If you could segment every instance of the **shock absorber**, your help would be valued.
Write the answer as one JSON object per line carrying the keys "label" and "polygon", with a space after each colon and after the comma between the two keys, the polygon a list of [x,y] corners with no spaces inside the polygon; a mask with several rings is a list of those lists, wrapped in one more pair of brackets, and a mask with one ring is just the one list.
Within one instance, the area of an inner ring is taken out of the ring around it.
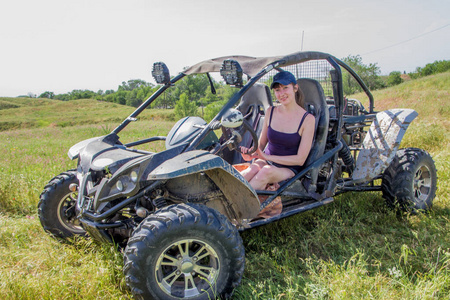
{"label": "shock absorber", "polygon": [[342,149],[339,152],[339,157],[342,158],[342,159],[350,174],[351,174],[355,167],[355,161],[347,144],[344,139],[341,139],[341,141],[343,145]]}
{"label": "shock absorber", "polygon": [[157,208],[155,209],[159,209],[164,207],[167,206],[167,202],[165,198],[163,197],[162,192],[163,191],[159,190],[158,189],[156,197],[152,200],[153,205]]}

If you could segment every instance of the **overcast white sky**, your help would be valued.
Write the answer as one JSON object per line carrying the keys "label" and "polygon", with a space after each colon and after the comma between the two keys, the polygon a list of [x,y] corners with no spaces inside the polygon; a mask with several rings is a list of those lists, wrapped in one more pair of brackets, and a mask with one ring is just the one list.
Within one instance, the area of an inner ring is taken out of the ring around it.
{"label": "overcast white sky", "polygon": [[8,0],[0,2],[0,96],[11,96],[26,95],[29,91],[37,95],[49,90],[56,94],[69,92],[75,89],[103,90],[116,89],[124,80],[141,79],[152,83],[151,68],[154,61],[165,61],[174,76],[185,67],[206,59],[227,55],[269,56],[287,54],[301,50],[302,35],[304,31],[303,49],[327,52],[339,58],[360,54],[365,64],[377,63],[384,75],[392,71],[410,72],[434,60],[450,60],[450,0],[345,0],[341,1],[295,0],[55,0]]}

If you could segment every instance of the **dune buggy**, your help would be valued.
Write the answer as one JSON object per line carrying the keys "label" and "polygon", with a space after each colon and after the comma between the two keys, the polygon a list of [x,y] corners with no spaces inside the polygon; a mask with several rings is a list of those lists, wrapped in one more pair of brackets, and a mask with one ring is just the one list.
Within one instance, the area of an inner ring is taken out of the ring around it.
{"label": "dune buggy", "polygon": [[[240,282],[244,269],[244,248],[239,232],[263,225],[331,203],[336,195],[350,191],[381,191],[388,204],[409,211],[425,210],[431,207],[436,188],[436,169],[431,156],[423,150],[414,148],[399,149],[400,142],[408,126],[418,113],[410,109],[393,109],[381,112],[374,112],[374,100],[369,90],[357,74],[346,64],[332,55],[319,52],[299,52],[284,56],[258,58],[243,56],[223,57],[204,61],[194,65],[171,79],[167,65],[160,62],[154,64],[152,73],[160,88],[108,135],[85,140],[71,147],[67,155],[78,162],[77,169],[62,173],[49,181],[40,197],[39,216],[44,229],[55,237],[66,238],[75,235],[88,235],[99,242],[112,242],[124,249],[124,272],[127,284],[136,298],[155,299],[206,299],[231,296],[234,289]],[[292,178],[280,183],[277,190],[254,190],[236,169],[243,163],[239,150],[239,144],[256,150],[265,110],[273,104],[269,86],[274,74],[286,69],[295,75],[305,96],[306,109],[316,117],[315,137],[311,151],[302,171]],[[219,72],[226,84],[236,87],[237,91],[209,124],[199,117],[186,117],[176,123],[165,138],[157,136],[126,144],[121,143],[118,134],[156,99],[186,76],[206,74],[214,91],[213,81],[209,74]],[[357,99],[346,99],[343,94],[342,70],[348,73],[358,82],[368,98],[368,110]],[[165,150],[156,153],[140,150],[137,146],[165,139]],[[263,213],[277,201],[279,210],[275,215]]]}

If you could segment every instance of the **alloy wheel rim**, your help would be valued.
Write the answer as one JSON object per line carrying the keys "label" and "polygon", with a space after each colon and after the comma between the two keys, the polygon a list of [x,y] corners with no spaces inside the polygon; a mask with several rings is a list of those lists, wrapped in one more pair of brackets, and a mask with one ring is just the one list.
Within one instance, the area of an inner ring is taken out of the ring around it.
{"label": "alloy wheel rim", "polygon": [[67,212],[69,209],[73,209],[76,204],[77,194],[72,192],[62,197],[57,209],[58,213],[57,215],[60,223],[68,230],[75,233],[83,233],[84,231],[79,221],[74,214],[73,216],[67,216]]}
{"label": "alloy wheel rim", "polygon": [[188,298],[196,296],[203,293],[211,287],[215,285],[220,269],[219,258],[216,251],[208,244],[198,239],[184,239],[173,243],[164,250],[158,258],[155,273],[158,285],[167,295],[182,298]]}
{"label": "alloy wheel rim", "polygon": [[425,165],[422,165],[416,172],[415,174],[413,186],[414,190],[414,195],[416,199],[420,202],[424,202],[428,199],[431,189],[432,185],[432,181],[430,169]]}

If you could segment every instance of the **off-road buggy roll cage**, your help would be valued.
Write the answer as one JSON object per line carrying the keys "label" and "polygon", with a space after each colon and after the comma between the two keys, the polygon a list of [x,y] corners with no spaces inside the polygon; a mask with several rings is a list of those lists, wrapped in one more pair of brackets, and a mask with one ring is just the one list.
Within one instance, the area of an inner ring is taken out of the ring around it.
{"label": "off-road buggy roll cage", "polygon": [[[300,86],[306,95],[307,109],[316,116],[316,137],[310,154],[302,171],[292,178],[282,183],[279,189],[275,191],[260,190],[256,191],[258,195],[265,195],[269,196],[261,205],[262,210],[278,196],[283,196],[284,208],[282,213],[272,218],[250,222],[239,227],[241,230],[257,226],[326,204],[332,201],[338,179],[337,173],[339,153],[346,158],[351,171],[355,164],[349,152],[350,148],[346,144],[343,152],[342,134],[346,132],[342,130],[344,124],[358,127],[362,130],[371,123],[375,115],[372,95],[367,87],[358,75],[346,64],[332,55],[319,52],[298,52],[291,55],[259,58],[244,56],[234,56],[222,57],[201,62],[187,69],[167,82],[124,121],[112,133],[117,134],[132,121],[157,98],[166,90],[184,77],[189,75],[202,74],[221,71],[224,61],[232,60],[237,61],[242,70],[248,77],[248,82],[227,102],[216,116],[186,147],[185,152],[195,150],[208,135],[212,131],[216,128],[224,114],[235,106],[261,80],[283,69],[289,70],[293,66],[297,68],[303,63],[311,61],[319,61],[326,62],[329,66],[320,72],[319,77],[331,80],[331,86],[327,86],[328,92],[328,106],[321,83],[313,79],[299,79]],[[344,113],[347,109],[343,94],[341,67],[348,71],[359,84],[367,95],[369,100],[369,112],[361,104],[355,112],[357,116],[344,117]],[[340,183],[340,188],[338,192],[354,190],[379,190],[379,186],[375,188],[372,177],[370,181],[371,187],[367,183],[355,185],[350,179]],[[135,146],[164,138],[154,137],[124,145],[128,147]],[[317,183],[320,172],[324,165],[329,165],[328,174],[322,177],[318,188]],[[302,187],[299,179],[308,178]],[[253,99],[256,104],[262,100]],[[89,216],[94,220],[99,217]],[[239,106],[247,108],[248,104]],[[360,143],[363,136],[359,136]],[[354,147],[350,150],[358,151]],[[298,74],[298,70],[294,74]]]}

